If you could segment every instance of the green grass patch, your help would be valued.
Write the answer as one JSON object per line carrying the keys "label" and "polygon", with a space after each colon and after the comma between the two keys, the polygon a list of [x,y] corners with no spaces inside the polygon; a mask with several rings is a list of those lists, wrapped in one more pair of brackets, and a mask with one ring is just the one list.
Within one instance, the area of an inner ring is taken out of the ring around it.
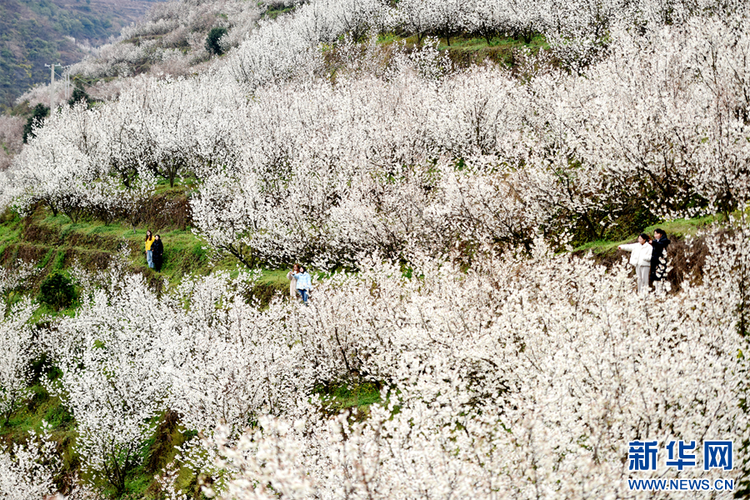
{"label": "green grass patch", "polygon": [[46,268],[52,258],[56,255],[57,251],[53,248],[50,248],[41,260],[37,263],[36,267],[41,269]]}
{"label": "green grass patch", "polygon": [[[99,272],[125,247],[129,272],[142,273],[147,281],[158,289],[162,289],[164,278],[171,286],[180,283],[185,277],[207,275],[218,270],[229,271],[232,276],[238,275],[238,261],[230,256],[220,257],[187,227],[183,229],[173,227],[155,231],[160,235],[164,245],[164,259],[161,272],[157,273],[147,267],[144,244],[147,227],[133,228],[127,221],[114,221],[108,224],[98,220],[83,218],[75,222],[63,214],[53,215],[45,207],[38,207],[27,219],[22,219],[9,210],[0,215],[0,257],[5,265],[10,265],[17,258],[35,262],[38,269],[44,269],[29,288],[34,297],[38,292],[39,286],[47,274],[60,271],[66,273],[75,263],[91,272]],[[288,294],[289,282],[286,278],[286,269],[263,269],[261,278],[251,292],[265,308],[276,294]],[[74,315],[78,303],[58,312],[44,305],[38,308],[32,319],[34,323],[61,316]],[[189,188],[184,185],[178,185],[171,189],[166,181],[159,183],[156,195],[169,198],[184,197]]]}
{"label": "green grass patch", "polygon": [[45,304],[40,304],[36,309],[29,319],[29,323],[33,325],[39,325],[48,323],[48,322],[57,318],[70,317],[74,317],[81,303],[77,300],[68,307],[60,310],[56,310],[52,307]]}
{"label": "green grass patch", "polygon": [[[665,231],[670,239],[676,238],[682,238],[695,235],[703,228],[709,225],[723,220],[723,216],[719,215],[709,215],[711,216],[698,217],[691,219],[678,219],[671,221],[655,224],[644,228],[643,232],[652,236],[655,229],[659,228]],[[633,242],[637,240],[639,234],[634,234],[627,238],[619,241],[601,240],[597,240],[589,242],[574,248],[574,252],[591,251],[596,254],[601,255],[610,254],[616,252],[619,245]]]}
{"label": "green grass patch", "polygon": [[[536,35],[528,42],[518,38],[506,36],[498,36],[492,37],[488,40],[484,38],[470,35],[459,35],[450,39],[450,46],[446,38],[440,38],[437,49],[441,51],[447,51],[452,61],[459,66],[467,66],[489,60],[502,65],[511,66],[515,64],[514,52],[521,49],[529,49],[533,52],[549,49],[549,45],[543,35]],[[385,45],[397,43],[405,43],[408,48],[416,47],[419,43],[417,35],[402,36],[392,33],[383,33],[378,36],[378,43]]]}
{"label": "green grass patch", "polygon": [[257,299],[261,308],[266,308],[274,297],[278,295],[285,297],[289,297],[289,280],[285,277],[289,269],[262,269],[262,273],[258,280],[251,291],[251,295]]}
{"label": "green grass patch", "polygon": [[289,269],[284,269],[268,270],[264,269],[262,275],[259,280],[259,283],[281,287],[286,287],[287,289],[289,285],[289,281],[287,278],[287,274],[289,271]]}
{"label": "green grass patch", "polygon": [[63,252],[58,252],[53,263],[52,268],[53,271],[59,271],[64,269],[65,265],[65,253]]}
{"label": "green grass patch", "polygon": [[312,394],[321,396],[326,413],[333,415],[346,410],[357,410],[357,420],[361,420],[367,417],[370,405],[381,403],[381,392],[382,384],[375,382],[352,382],[350,381],[316,386]]}
{"label": "green grass patch", "polygon": [[381,44],[389,44],[393,43],[398,42],[405,39],[404,37],[401,37],[393,33],[380,33],[377,37],[377,42]]}
{"label": "green grass patch", "polygon": [[625,243],[625,241],[621,241],[615,242],[604,240],[596,240],[594,241],[588,242],[575,248],[574,251],[576,252],[583,251],[587,251],[591,250],[596,254],[606,254],[615,251],[619,245]]}
{"label": "green grass patch", "polygon": [[77,466],[77,460],[73,448],[77,434],[73,418],[58,397],[50,395],[41,384],[37,383],[31,386],[32,396],[26,404],[13,413],[7,423],[2,422],[0,429],[0,435],[5,441],[20,442],[26,442],[30,431],[41,432],[43,422],[47,422],[51,429],[51,439],[57,443],[62,451],[63,463],[63,470],[74,470]]}
{"label": "green grass patch", "polygon": [[295,8],[294,6],[290,6],[292,7],[272,8],[267,10],[261,14],[261,17],[267,19],[275,19],[280,16],[286,14],[293,12]]}
{"label": "green grass patch", "polygon": [[442,38],[438,46],[438,50],[446,50],[446,49],[475,51],[499,48],[511,49],[526,48],[548,50],[549,46],[545,38],[541,35],[535,35],[528,43],[520,39],[506,36],[500,36],[492,37],[488,43],[486,39],[481,37],[463,36],[459,36],[451,39],[451,46],[447,45],[447,40]]}
{"label": "green grass patch", "polygon": [[4,213],[0,214],[0,245],[17,240],[20,236],[22,228],[22,220],[17,214],[9,209],[7,209]]}
{"label": "green grass patch", "polygon": [[675,235],[684,237],[694,235],[703,228],[716,222],[720,222],[724,220],[723,216],[719,215],[709,215],[711,216],[698,217],[691,219],[677,219],[673,221],[653,225],[646,228],[645,232],[651,235],[656,228],[664,229],[668,235]]}

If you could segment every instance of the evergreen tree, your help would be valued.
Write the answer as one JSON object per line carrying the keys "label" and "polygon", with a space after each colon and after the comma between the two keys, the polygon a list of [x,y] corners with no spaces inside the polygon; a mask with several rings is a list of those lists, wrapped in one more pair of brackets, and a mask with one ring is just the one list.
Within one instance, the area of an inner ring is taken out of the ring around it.
{"label": "evergreen tree", "polygon": [[207,37],[205,46],[208,51],[209,52],[216,55],[222,55],[224,51],[223,50],[219,42],[222,37],[227,34],[227,29],[223,27],[215,27],[210,30]]}
{"label": "evergreen tree", "polygon": [[73,92],[72,95],[68,101],[68,105],[71,106],[75,105],[75,103],[80,102],[85,102],[88,107],[91,102],[91,98],[84,89],[80,87],[76,87]]}
{"label": "evergreen tree", "polygon": [[43,122],[44,118],[49,115],[49,108],[40,103],[35,106],[32,116],[28,118],[27,122],[24,127],[23,134],[23,142],[27,144],[29,136],[34,137],[33,128],[40,126]]}

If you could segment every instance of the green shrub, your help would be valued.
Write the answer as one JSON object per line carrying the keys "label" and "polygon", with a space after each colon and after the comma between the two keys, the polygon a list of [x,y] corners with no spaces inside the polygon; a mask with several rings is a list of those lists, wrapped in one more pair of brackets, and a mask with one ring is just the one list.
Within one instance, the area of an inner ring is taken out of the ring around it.
{"label": "green shrub", "polygon": [[47,305],[57,310],[70,306],[76,297],[76,293],[75,288],[70,278],[59,272],[52,273],[42,282],[38,299],[42,303]]}
{"label": "green shrub", "polygon": [[23,143],[27,143],[29,138],[35,136],[33,129],[42,125],[45,117],[49,115],[50,109],[39,102],[34,108],[32,116],[29,117],[23,129]]}
{"label": "green shrub", "polygon": [[91,102],[91,98],[83,88],[77,86],[74,90],[69,100],[68,101],[68,105],[72,107],[78,102],[83,102],[90,107]]}
{"label": "green shrub", "polygon": [[223,50],[219,42],[222,37],[227,34],[227,29],[223,27],[215,27],[210,30],[207,37],[205,46],[207,51],[213,54],[218,55],[223,54]]}

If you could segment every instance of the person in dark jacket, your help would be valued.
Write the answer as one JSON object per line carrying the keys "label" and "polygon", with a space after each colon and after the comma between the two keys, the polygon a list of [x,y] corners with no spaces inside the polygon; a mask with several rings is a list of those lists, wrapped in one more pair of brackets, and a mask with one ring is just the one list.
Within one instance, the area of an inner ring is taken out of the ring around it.
{"label": "person in dark jacket", "polygon": [[657,228],[654,232],[654,237],[651,243],[653,248],[653,250],[650,267],[650,277],[649,281],[652,287],[654,283],[663,279],[666,273],[666,256],[665,251],[670,242],[664,230]]}
{"label": "person in dark jacket", "polygon": [[164,249],[162,241],[159,234],[157,234],[151,247],[152,255],[152,260],[154,265],[154,269],[156,272],[160,272],[162,266],[163,260],[163,253]]}

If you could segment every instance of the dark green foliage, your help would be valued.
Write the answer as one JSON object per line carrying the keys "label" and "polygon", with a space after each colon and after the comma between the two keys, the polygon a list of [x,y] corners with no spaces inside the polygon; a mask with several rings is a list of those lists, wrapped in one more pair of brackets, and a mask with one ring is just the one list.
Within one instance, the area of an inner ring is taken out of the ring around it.
{"label": "dark green foliage", "polygon": [[73,92],[68,102],[68,106],[74,106],[78,102],[84,102],[88,106],[90,105],[91,101],[90,97],[84,89],[79,87],[76,87]]}
{"label": "dark green foliage", "polygon": [[29,137],[34,137],[33,128],[40,126],[43,122],[44,118],[49,115],[49,108],[40,103],[34,107],[32,116],[29,117],[24,127],[23,134],[23,142],[27,143]]}
{"label": "dark green foliage", "polygon": [[71,305],[76,297],[76,291],[71,279],[64,274],[57,272],[48,276],[42,283],[40,288],[40,292],[38,297],[39,301],[57,310],[65,308]]}
{"label": "dark green foliage", "polygon": [[215,27],[210,30],[207,37],[205,46],[208,52],[217,55],[223,54],[223,50],[219,42],[222,37],[227,34],[227,29],[223,27]]}

